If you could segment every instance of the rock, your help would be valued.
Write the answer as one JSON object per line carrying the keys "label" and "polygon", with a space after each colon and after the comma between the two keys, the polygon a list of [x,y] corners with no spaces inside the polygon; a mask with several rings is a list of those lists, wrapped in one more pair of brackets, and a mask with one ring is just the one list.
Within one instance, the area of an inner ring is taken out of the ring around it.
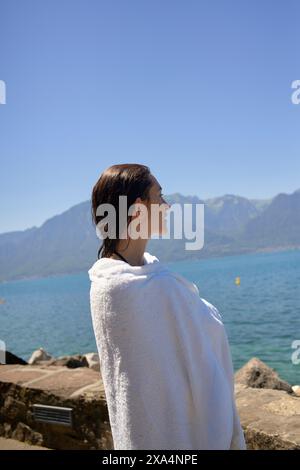
{"label": "rock", "polygon": [[100,371],[100,367],[99,358],[97,353],[90,353],[83,355],[78,354],[74,355],[61,356],[57,358],[55,358],[47,353],[43,348],[40,348],[34,352],[28,362],[28,364],[33,365],[59,366],[64,366],[69,368],[88,367],[96,371]]}
{"label": "rock", "polygon": [[9,420],[14,421],[21,420],[26,418],[27,410],[27,409],[25,405],[22,401],[16,399],[9,395],[6,398],[3,406],[0,410],[2,416],[6,416]]}
{"label": "rock", "polygon": [[292,387],[294,394],[300,397],[300,387],[299,385],[296,385],[292,386]]}
{"label": "rock", "polygon": [[275,371],[260,360],[254,357],[250,360],[239,370],[235,374],[235,382],[243,384],[249,387],[256,388],[265,388],[270,389],[283,390],[289,393],[294,393],[291,385],[281,379]]}
{"label": "rock", "polygon": [[6,364],[17,364],[26,365],[27,363],[26,361],[21,358],[20,358],[12,353],[8,351],[6,351],[5,365]]}
{"label": "rock", "polygon": [[65,366],[69,368],[88,367],[88,363],[87,360],[84,355],[75,355],[71,356],[62,356],[56,359],[52,359],[52,360],[48,362],[48,365],[63,366]]}
{"label": "rock", "polygon": [[244,433],[248,450],[300,450],[300,402],[299,398],[282,390],[278,390],[262,388],[252,388],[242,384],[236,384],[235,389],[235,397],[241,423]]}
{"label": "rock", "polygon": [[3,427],[4,437],[9,438],[11,437],[12,431],[11,424],[7,423],[4,423]]}
{"label": "rock", "polygon": [[28,362],[28,364],[32,365],[41,363],[43,361],[48,361],[55,358],[52,357],[54,356],[49,355],[43,348],[39,348],[38,350],[34,351],[30,358]]}
{"label": "rock", "polygon": [[83,356],[86,358],[88,365],[88,367],[96,371],[100,371],[100,364],[99,357],[97,353],[88,353]]}
{"label": "rock", "polygon": [[43,443],[43,435],[38,432],[34,431],[27,425],[21,422],[19,422],[16,428],[12,433],[11,437],[14,439],[24,442],[31,443],[29,444],[42,445]]}

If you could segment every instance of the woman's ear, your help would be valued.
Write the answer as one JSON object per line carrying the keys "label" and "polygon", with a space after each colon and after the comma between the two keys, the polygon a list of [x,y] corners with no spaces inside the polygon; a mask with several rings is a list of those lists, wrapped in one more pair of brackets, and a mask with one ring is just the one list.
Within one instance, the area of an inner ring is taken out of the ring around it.
{"label": "woman's ear", "polygon": [[139,205],[143,203],[141,198],[139,196],[135,201],[135,213],[133,214],[135,217],[139,216],[140,212]]}

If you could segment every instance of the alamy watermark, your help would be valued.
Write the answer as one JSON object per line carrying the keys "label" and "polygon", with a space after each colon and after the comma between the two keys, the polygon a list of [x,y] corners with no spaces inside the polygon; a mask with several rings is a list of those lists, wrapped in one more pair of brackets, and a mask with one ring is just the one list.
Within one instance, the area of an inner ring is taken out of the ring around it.
{"label": "alamy watermark", "polygon": [[297,105],[300,104],[300,80],[294,80],[291,85],[291,88],[295,90],[292,94],[291,96],[291,100],[293,104]]}
{"label": "alamy watermark", "polygon": [[[97,236],[101,239],[126,239],[129,237],[133,239],[143,238],[144,239],[154,238],[157,236],[167,239],[171,238],[193,240],[185,243],[185,250],[199,250],[203,248],[204,244],[204,203],[190,204],[183,204],[175,203],[170,206],[167,204],[150,203],[150,210],[142,203],[134,203],[127,209],[127,196],[119,195],[118,220],[117,224],[117,213],[116,209],[112,204],[106,203],[101,204],[97,207],[96,214],[101,220],[97,223],[96,230]],[[173,234],[170,228],[171,214],[173,218]],[[127,226],[127,221],[129,216],[134,217]],[[119,228],[117,234],[117,225]]]}
{"label": "alamy watermark", "polygon": [[294,340],[291,345],[291,348],[296,350],[292,353],[291,357],[291,360],[294,365],[296,365],[300,364],[300,340]]}
{"label": "alamy watermark", "polygon": [[0,364],[6,364],[6,345],[4,341],[0,340]]}
{"label": "alamy watermark", "polygon": [[6,85],[4,81],[2,80],[0,80],[0,105],[3,104],[3,105],[6,104]]}

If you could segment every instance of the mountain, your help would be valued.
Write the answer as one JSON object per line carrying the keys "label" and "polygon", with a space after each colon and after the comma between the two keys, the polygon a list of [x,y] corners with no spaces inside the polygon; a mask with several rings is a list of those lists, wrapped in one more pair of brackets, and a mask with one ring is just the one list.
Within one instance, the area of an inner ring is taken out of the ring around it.
{"label": "mountain", "polygon": [[272,199],[261,199],[263,200],[255,199],[250,199],[249,201],[253,204],[258,211],[261,212],[265,209],[266,209],[268,205],[272,202]]}
{"label": "mountain", "polygon": [[300,189],[289,195],[282,193],[277,195],[265,209],[255,218],[247,222],[243,229],[240,239],[241,243],[250,247],[261,248],[266,247],[295,246],[300,245]]}
{"label": "mountain", "polygon": [[257,206],[246,198],[228,194],[221,197],[205,200],[206,210],[206,216],[205,223],[210,229],[216,232],[234,236],[239,233],[244,225],[250,220],[258,216],[260,212]]}
{"label": "mountain", "polygon": [[[204,245],[203,250],[193,251],[185,251],[185,243],[190,240],[174,240],[153,239],[148,242],[147,249],[163,261],[173,261],[183,259],[196,259],[264,250],[300,247],[300,189],[291,194],[279,194],[270,200],[251,200],[238,196],[229,194],[219,197],[202,200],[195,196],[184,196],[179,193],[170,194],[167,199],[170,204],[178,203],[181,207],[188,203],[194,204],[203,203],[205,220]],[[96,236],[95,229],[92,223],[90,201],[85,201],[47,220],[39,227],[33,227],[23,231],[17,231],[0,234],[0,281],[86,271],[97,258],[97,252],[101,242]]]}
{"label": "mountain", "polygon": [[77,205],[63,213],[50,218],[39,228],[35,227],[21,232],[11,232],[0,235],[0,280],[16,279],[26,277],[36,277],[54,274],[79,271],[87,267],[88,263],[95,255],[98,243],[90,216],[90,205],[88,201]]}

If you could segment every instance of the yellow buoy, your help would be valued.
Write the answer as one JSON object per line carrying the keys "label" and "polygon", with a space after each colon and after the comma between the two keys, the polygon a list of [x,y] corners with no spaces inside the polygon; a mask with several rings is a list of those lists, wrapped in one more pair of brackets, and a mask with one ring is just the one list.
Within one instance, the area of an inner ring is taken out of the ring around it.
{"label": "yellow buoy", "polygon": [[240,277],[236,277],[235,279],[235,283],[236,285],[240,285]]}

